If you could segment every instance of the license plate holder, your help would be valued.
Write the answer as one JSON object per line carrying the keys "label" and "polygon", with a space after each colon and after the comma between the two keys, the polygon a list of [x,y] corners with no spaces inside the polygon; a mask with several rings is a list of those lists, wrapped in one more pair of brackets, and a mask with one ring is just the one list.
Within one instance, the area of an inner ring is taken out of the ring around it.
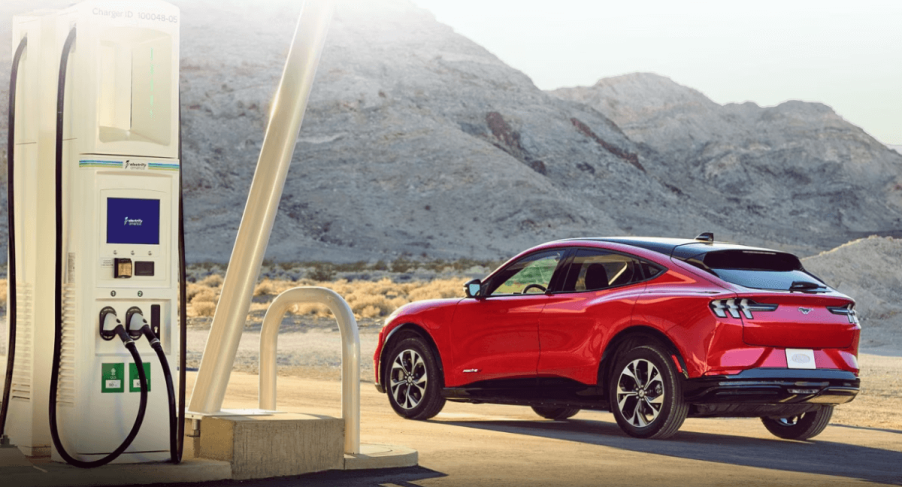
{"label": "license plate holder", "polygon": [[794,349],[788,348],[785,350],[788,369],[816,369],[815,357],[812,349]]}

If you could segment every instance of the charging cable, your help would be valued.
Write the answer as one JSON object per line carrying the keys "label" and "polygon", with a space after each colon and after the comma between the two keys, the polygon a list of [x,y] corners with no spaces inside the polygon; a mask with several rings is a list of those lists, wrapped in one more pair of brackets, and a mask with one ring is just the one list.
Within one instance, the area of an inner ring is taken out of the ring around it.
{"label": "charging cable", "polygon": [[147,339],[151,347],[156,353],[160,362],[167,387],[170,431],[170,450],[172,463],[177,464],[181,461],[178,446],[178,418],[176,412],[175,394],[171,372],[166,356],[160,341],[144,317],[140,307],[131,307],[126,313],[126,321],[129,335],[133,338],[138,338],[143,334]]}

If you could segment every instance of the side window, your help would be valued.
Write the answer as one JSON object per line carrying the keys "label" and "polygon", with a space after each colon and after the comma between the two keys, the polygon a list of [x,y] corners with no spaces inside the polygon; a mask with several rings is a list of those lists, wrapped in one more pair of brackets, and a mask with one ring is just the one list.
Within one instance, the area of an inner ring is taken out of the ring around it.
{"label": "side window", "polygon": [[572,261],[561,291],[572,292],[594,291],[641,281],[643,277],[641,266],[642,262],[635,258],[601,250],[594,250],[582,249],[577,252]]}
{"label": "side window", "polygon": [[640,264],[643,270],[645,279],[650,279],[655,277],[663,271],[663,269],[657,265],[642,261]]}
{"label": "side window", "polygon": [[529,294],[542,294],[548,288],[555,270],[564,254],[564,250],[552,250],[529,255],[510,265],[493,278],[492,282],[493,290],[487,294],[491,296]]}

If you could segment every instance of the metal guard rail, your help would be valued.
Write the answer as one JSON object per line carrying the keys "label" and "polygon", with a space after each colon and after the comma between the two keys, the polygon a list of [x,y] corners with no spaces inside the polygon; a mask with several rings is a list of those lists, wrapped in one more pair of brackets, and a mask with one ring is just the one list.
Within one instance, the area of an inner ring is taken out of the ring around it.
{"label": "metal guard rail", "polygon": [[360,350],[358,326],[352,311],[346,301],[338,294],[330,289],[319,287],[296,287],[283,292],[273,300],[263,319],[260,342],[259,408],[265,410],[276,410],[276,389],[277,377],[276,354],[279,329],[284,315],[292,305],[302,303],[322,304],[328,307],[336,318],[339,326],[342,343],[342,417],[345,427],[344,450],[346,454],[360,454]]}

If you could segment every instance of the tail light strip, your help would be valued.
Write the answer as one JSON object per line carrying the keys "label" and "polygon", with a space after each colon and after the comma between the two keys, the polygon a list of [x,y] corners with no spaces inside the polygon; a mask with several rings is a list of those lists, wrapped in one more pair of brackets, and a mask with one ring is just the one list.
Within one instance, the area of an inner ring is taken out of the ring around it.
{"label": "tail light strip", "polygon": [[722,318],[726,318],[728,313],[733,318],[740,318],[740,311],[745,318],[750,319],[754,318],[752,312],[768,312],[775,311],[779,305],[757,303],[752,300],[745,298],[739,300],[731,298],[724,300],[713,300],[710,304],[710,308],[715,315]]}
{"label": "tail light strip", "polygon": [[843,315],[847,316],[849,323],[855,324],[859,323],[856,312],[853,308],[853,304],[846,305],[848,306],[834,307],[828,306],[827,308],[831,313],[839,315]]}

